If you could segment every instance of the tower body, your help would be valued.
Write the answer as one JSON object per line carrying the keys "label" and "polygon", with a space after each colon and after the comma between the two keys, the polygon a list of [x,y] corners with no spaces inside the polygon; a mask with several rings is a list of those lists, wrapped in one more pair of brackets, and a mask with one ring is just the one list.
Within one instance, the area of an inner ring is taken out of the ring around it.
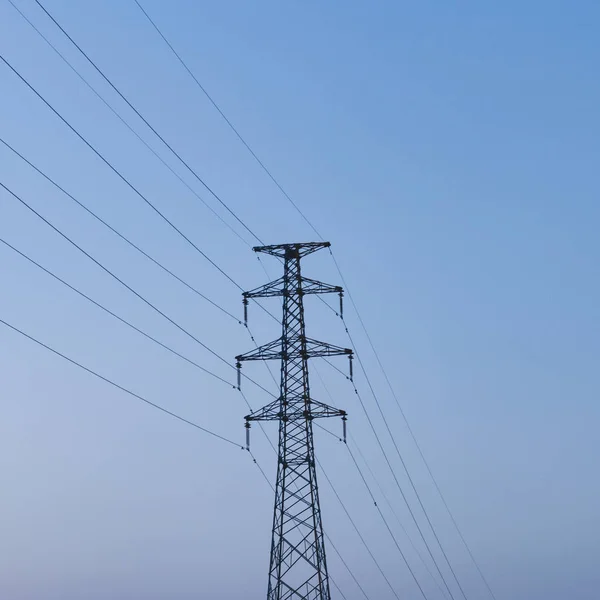
{"label": "tower body", "polygon": [[255,251],[270,253],[283,259],[284,274],[280,279],[243,295],[245,303],[252,297],[283,296],[282,336],[277,340],[237,358],[239,368],[242,361],[279,359],[281,364],[280,396],[272,403],[246,417],[248,426],[253,420],[277,420],[279,424],[278,458],[267,600],[331,600],[318,489],[313,434],[314,418],[340,416],[345,420],[345,412],[328,406],[313,399],[310,392],[308,359],[319,356],[351,355],[351,350],[337,347],[307,338],[305,330],[304,298],[307,294],[328,293],[342,293],[341,288],[304,278],[301,273],[301,259],[306,255],[328,246],[328,242],[258,247]]}

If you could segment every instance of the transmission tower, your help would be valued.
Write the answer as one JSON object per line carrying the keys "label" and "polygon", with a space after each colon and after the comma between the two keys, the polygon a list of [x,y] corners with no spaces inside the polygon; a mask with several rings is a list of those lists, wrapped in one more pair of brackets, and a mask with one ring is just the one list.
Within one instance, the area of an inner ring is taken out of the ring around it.
{"label": "transmission tower", "polygon": [[339,294],[341,312],[343,292],[341,288],[303,277],[301,273],[301,258],[330,246],[329,242],[288,244],[254,247],[254,251],[268,254],[283,259],[284,272],[282,277],[243,295],[246,321],[249,299],[283,296],[282,334],[280,338],[245,354],[236,357],[238,370],[238,387],[241,380],[241,363],[245,361],[268,360],[281,360],[281,378],[279,398],[261,409],[246,416],[247,442],[249,446],[249,428],[252,421],[279,421],[278,460],[267,600],[331,600],[318,492],[313,435],[313,418],[342,417],[345,437],[346,412],[314,400],[310,395],[308,358],[347,355],[350,360],[350,372],[352,376],[352,351],[306,337],[303,300],[305,295],[332,293]]}

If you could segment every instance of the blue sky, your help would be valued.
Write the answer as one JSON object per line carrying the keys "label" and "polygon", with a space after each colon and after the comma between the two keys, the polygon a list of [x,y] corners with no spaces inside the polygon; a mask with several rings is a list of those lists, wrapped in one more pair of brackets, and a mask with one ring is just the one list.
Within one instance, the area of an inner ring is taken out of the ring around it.
{"label": "blue sky", "polygon": [[[596,600],[599,592],[598,374],[600,306],[598,220],[600,6],[593,2],[273,2],[205,2],[144,0],[145,6],[217,102],[332,247],[409,420],[459,524],[499,600]],[[0,499],[0,596],[17,600],[251,598],[265,597],[273,495],[247,454],[154,411],[2,327],[0,334],[3,409],[0,430],[3,493]],[[250,156],[130,1],[91,3],[49,0],[44,4],[134,104],[249,227],[268,243],[313,239],[312,232]],[[239,394],[124,327],[2,246],[0,317],[138,393],[242,444],[245,406]],[[5,0],[0,3],[0,54],[182,230],[246,290],[262,284],[267,276],[248,246],[215,218],[98,100]],[[1,63],[0,68],[0,136],[89,207],[230,312],[241,315],[240,291],[176,235]],[[0,146],[0,179],[104,264],[228,360],[253,346],[244,329],[165,275],[98,224],[6,149]],[[0,195],[0,237],[165,343],[232,382],[236,374],[139,301],[2,191]],[[469,600],[489,597],[433,489],[358,321],[348,305],[348,324],[389,422]],[[321,431],[316,440],[320,460],[399,594],[416,598],[416,590],[341,443]],[[327,365],[317,364],[312,377],[314,395],[350,412],[349,428],[412,538],[418,537],[349,383]],[[250,244],[253,240],[144,127],[43,14],[33,0],[13,0],[151,146]],[[371,598],[393,598],[328,486],[321,476],[324,527]],[[317,302],[307,306],[309,335],[346,346],[342,324]],[[388,508],[379,503],[431,599],[442,598]],[[363,597],[335,553],[329,548],[330,573],[349,600]],[[395,467],[400,467],[363,375],[355,380]],[[306,260],[306,275],[340,284],[330,257],[326,252]],[[278,326],[253,309],[250,324],[259,343],[278,336]],[[251,445],[271,481],[276,459],[257,428]],[[274,386],[262,365],[247,365],[246,371],[271,390]],[[263,392],[246,385],[247,398],[255,408],[269,401]],[[263,259],[270,277],[278,276],[278,262]]]}

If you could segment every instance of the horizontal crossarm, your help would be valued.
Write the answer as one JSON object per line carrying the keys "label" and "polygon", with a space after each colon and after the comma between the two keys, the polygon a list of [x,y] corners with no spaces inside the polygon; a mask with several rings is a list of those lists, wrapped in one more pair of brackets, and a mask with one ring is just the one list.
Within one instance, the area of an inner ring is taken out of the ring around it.
{"label": "horizontal crossarm", "polygon": [[[352,349],[344,348],[316,340],[306,338],[305,345],[291,345],[291,350],[284,350],[282,338],[278,339],[244,354],[236,356],[236,361],[240,362],[258,360],[269,360],[282,359],[291,360],[301,358],[307,358],[329,357],[343,355],[352,355]],[[306,350],[300,349],[304,346]]]}
{"label": "horizontal crossarm", "polygon": [[298,403],[297,409],[288,405],[285,415],[283,409],[280,399],[277,399],[264,407],[250,414],[245,417],[246,421],[272,421],[281,419],[285,417],[289,421],[307,419],[335,417],[345,417],[347,412],[312,399],[305,403],[303,401]]}
{"label": "horizontal crossarm", "polygon": [[254,252],[266,253],[279,258],[288,258],[291,256],[301,258],[317,251],[321,249],[330,247],[330,242],[307,242],[309,243],[285,244],[262,246],[253,247]]}
{"label": "horizontal crossarm", "polygon": [[308,278],[301,277],[301,287],[297,289],[293,288],[286,290],[284,284],[284,279],[283,277],[259,287],[253,290],[243,293],[243,297],[247,299],[251,298],[270,297],[289,295],[296,293],[300,293],[304,295],[311,294],[319,294],[334,293],[341,294],[343,291],[342,287],[332,285]]}
{"label": "horizontal crossarm", "polygon": [[352,349],[339,347],[331,344],[308,338],[306,338],[307,358],[327,357],[343,355],[352,355],[353,353]]}
{"label": "horizontal crossarm", "polygon": [[281,338],[264,345],[256,348],[256,349],[235,357],[237,362],[281,359],[282,351],[281,353],[282,342]]}

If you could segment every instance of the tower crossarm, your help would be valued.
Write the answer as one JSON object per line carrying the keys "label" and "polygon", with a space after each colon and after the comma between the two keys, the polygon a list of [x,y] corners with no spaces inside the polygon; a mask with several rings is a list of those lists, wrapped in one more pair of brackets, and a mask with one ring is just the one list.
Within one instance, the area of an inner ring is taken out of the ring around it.
{"label": "tower crossarm", "polygon": [[353,352],[351,349],[336,346],[331,344],[308,338],[304,339],[302,344],[283,344],[282,337],[278,339],[257,348],[244,354],[235,357],[238,364],[245,361],[268,360],[279,360],[284,359],[288,360],[340,356],[351,356]]}
{"label": "tower crossarm", "polygon": [[346,411],[335,408],[311,398],[306,404],[302,398],[298,398],[294,405],[294,399],[288,400],[287,411],[282,410],[281,400],[278,398],[269,404],[245,417],[245,421],[274,421],[285,418],[288,421],[310,419],[336,417],[346,417]]}
{"label": "tower crossarm", "polygon": [[323,294],[330,293],[343,294],[343,288],[308,278],[302,276],[302,293],[306,295],[307,294]]}
{"label": "tower crossarm", "polygon": [[308,338],[306,338],[306,358],[328,357],[344,355],[349,356],[353,355],[352,349],[340,347],[324,342]]}
{"label": "tower crossarm", "polygon": [[236,356],[235,358],[238,363],[246,361],[269,360],[281,359],[282,355],[282,340],[280,338],[271,342],[258,347],[255,349],[241,355]]}
{"label": "tower crossarm", "polygon": [[330,242],[310,242],[306,243],[284,244],[252,247],[254,252],[269,254],[276,257],[283,258],[289,257],[292,253],[295,254],[298,259],[304,257],[321,249],[328,248],[331,246]]}
{"label": "tower crossarm", "polygon": [[282,277],[248,292],[244,292],[243,296],[245,299],[256,298],[285,296],[297,293],[305,295],[310,294],[324,294],[328,293],[343,294],[343,288],[304,277],[300,277],[300,282],[296,287],[291,289],[285,287],[285,279]]}

